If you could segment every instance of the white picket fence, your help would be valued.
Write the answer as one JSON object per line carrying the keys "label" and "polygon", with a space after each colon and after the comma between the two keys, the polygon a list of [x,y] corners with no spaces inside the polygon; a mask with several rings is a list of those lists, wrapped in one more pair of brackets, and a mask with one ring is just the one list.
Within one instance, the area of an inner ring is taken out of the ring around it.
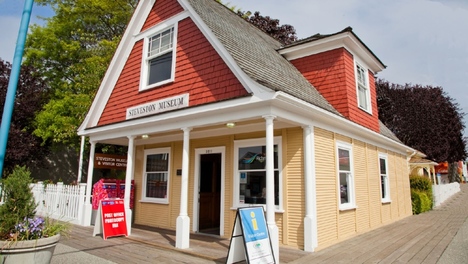
{"label": "white picket fence", "polygon": [[83,216],[83,205],[85,201],[85,196],[86,184],[72,185],[65,185],[60,182],[56,184],[43,184],[42,181],[31,185],[35,200],[38,205],[36,210],[36,214],[39,215],[68,222],[75,224],[81,224]]}

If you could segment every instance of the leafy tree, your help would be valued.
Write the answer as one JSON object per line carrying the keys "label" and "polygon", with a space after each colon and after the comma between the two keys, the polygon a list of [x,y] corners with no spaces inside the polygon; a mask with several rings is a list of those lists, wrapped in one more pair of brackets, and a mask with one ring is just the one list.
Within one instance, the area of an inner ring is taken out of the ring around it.
{"label": "leafy tree", "polygon": [[279,19],[274,19],[267,16],[261,16],[260,12],[256,11],[252,16],[250,11],[245,12],[238,10],[237,14],[261,30],[266,33],[280,42],[284,45],[290,44],[297,40],[297,37],[295,29],[293,26],[287,24],[281,25]]}
{"label": "leafy tree", "polygon": [[36,0],[37,4],[51,7],[56,14],[49,18],[45,18],[46,22],[45,26],[33,25],[27,40],[25,52],[26,64],[34,66],[44,78],[48,79],[51,89],[51,99],[37,116],[35,121],[37,128],[33,133],[42,138],[44,142],[51,141],[64,144],[78,146],[77,129],[84,119],[94,96],[98,88],[128,22],[139,0]]}
{"label": "leafy tree", "polygon": [[[4,164],[4,170],[11,171],[15,165],[28,165],[40,162],[49,149],[45,146],[41,146],[41,139],[33,135],[34,128],[32,125],[35,115],[42,107],[47,100],[48,96],[48,86],[44,79],[37,77],[37,72],[32,66],[23,66],[21,70],[17,86],[17,90],[13,114],[9,134]],[[5,99],[7,92],[11,69],[11,64],[0,59],[0,119],[3,114]]]}
{"label": "leafy tree", "polygon": [[431,159],[437,162],[448,161],[449,163],[465,159],[468,156],[465,149],[466,143],[462,135],[464,125],[462,121],[463,115],[458,104],[444,92],[442,87],[425,86],[408,84],[404,85],[392,84],[387,81],[378,79],[376,83],[377,91],[378,112],[380,120],[404,143],[409,146],[423,152]]}

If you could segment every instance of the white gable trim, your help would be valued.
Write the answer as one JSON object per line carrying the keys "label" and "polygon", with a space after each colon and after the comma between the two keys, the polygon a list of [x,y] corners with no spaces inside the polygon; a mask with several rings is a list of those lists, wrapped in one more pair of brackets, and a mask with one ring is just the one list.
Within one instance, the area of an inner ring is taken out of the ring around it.
{"label": "white gable trim", "polygon": [[141,0],[134,13],[129,23],[120,43],[108,68],[97,93],[85,119],[78,130],[81,134],[85,134],[84,129],[96,126],[110,96],[119,78],[125,64],[136,42],[151,34],[152,32],[156,32],[161,26],[168,25],[177,20],[180,20],[186,17],[190,17],[220,56],[226,64],[248,92],[253,94],[261,99],[268,99],[275,93],[272,90],[255,82],[246,74],[242,70],[217,38],[186,0],[178,0],[180,4],[186,11],[175,16],[163,22],[159,25],[140,32],[156,0]]}
{"label": "white gable trim", "polygon": [[138,4],[121,40],[109,65],[104,77],[96,94],[92,104],[85,119],[77,131],[82,131],[88,127],[96,126],[110,96],[119,78],[125,64],[133,48],[135,41],[133,36],[134,32],[139,32],[143,25],[151,10],[152,6],[155,1],[142,0]]}
{"label": "white gable trim", "polygon": [[345,32],[339,34],[302,44],[297,45],[280,50],[279,53],[286,57],[288,60],[292,60],[328,51],[343,47],[353,54],[353,56],[358,57],[363,61],[374,74],[383,70],[385,67],[362,43],[355,35],[350,32]]}
{"label": "white gable trim", "polygon": [[[194,22],[212,46],[217,52],[226,64],[248,92],[253,94],[261,98],[269,98],[274,91],[266,87],[259,84],[251,79],[238,65],[230,54],[223,45],[214,34],[209,27],[205,24],[201,18],[188,2],[187,0],[178,0],[181,5],[191,14],[190,16]],[[262,96],[266,93],[266,97]]]}

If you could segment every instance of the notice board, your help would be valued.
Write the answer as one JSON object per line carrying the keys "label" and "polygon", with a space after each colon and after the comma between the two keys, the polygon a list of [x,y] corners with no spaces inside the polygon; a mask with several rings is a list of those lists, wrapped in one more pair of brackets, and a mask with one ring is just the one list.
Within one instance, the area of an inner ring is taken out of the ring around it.
{"label": "notice board", "polygon": [[235,222],[232,234],[227,258],[226,259],[226,263],[234,263],[245,260],[248,263],[256,264],[265,263],[276,263],[274,257],[268,229],[266,223],[263,207],[257,207],[239,208],[237,211]]}
{"label": "notice board", "polygon": [[100,233],[102,233],[104,239],[114,236],[128,236],[126,218],[125,214],[124,201],[123,199],[114,199],[110,200],[101,200],[99,205],[98,212],[96,217],[101,219],[96,219],[95,224],[93,235],[94,236]]}

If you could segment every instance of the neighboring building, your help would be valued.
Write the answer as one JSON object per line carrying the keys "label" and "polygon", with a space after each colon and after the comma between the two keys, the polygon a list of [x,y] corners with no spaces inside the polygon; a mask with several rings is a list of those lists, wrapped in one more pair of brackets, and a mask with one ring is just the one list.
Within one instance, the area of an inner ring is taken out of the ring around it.
{"label": "neighboring building", "polygon": [[386,67],[349,28],[332,35],[317,35],[285,47],[214,0],[141,0],[130,22],[85,120],[77,133],[90,139],[92,157],[96,142],[128,146],[126,181],[134,179],[136,192],[133,216],[135,224],[176,230],[176,248],[188,248],[190,232],[209,233],[227,237],[231,235],[237,208],[256,205],[264,206],[275,255],[280,244],[311,251],[321,249],[358,234],[412,215],[410,194],[408,157],[415,151],[400,142],[378,119],[374,75]]}

